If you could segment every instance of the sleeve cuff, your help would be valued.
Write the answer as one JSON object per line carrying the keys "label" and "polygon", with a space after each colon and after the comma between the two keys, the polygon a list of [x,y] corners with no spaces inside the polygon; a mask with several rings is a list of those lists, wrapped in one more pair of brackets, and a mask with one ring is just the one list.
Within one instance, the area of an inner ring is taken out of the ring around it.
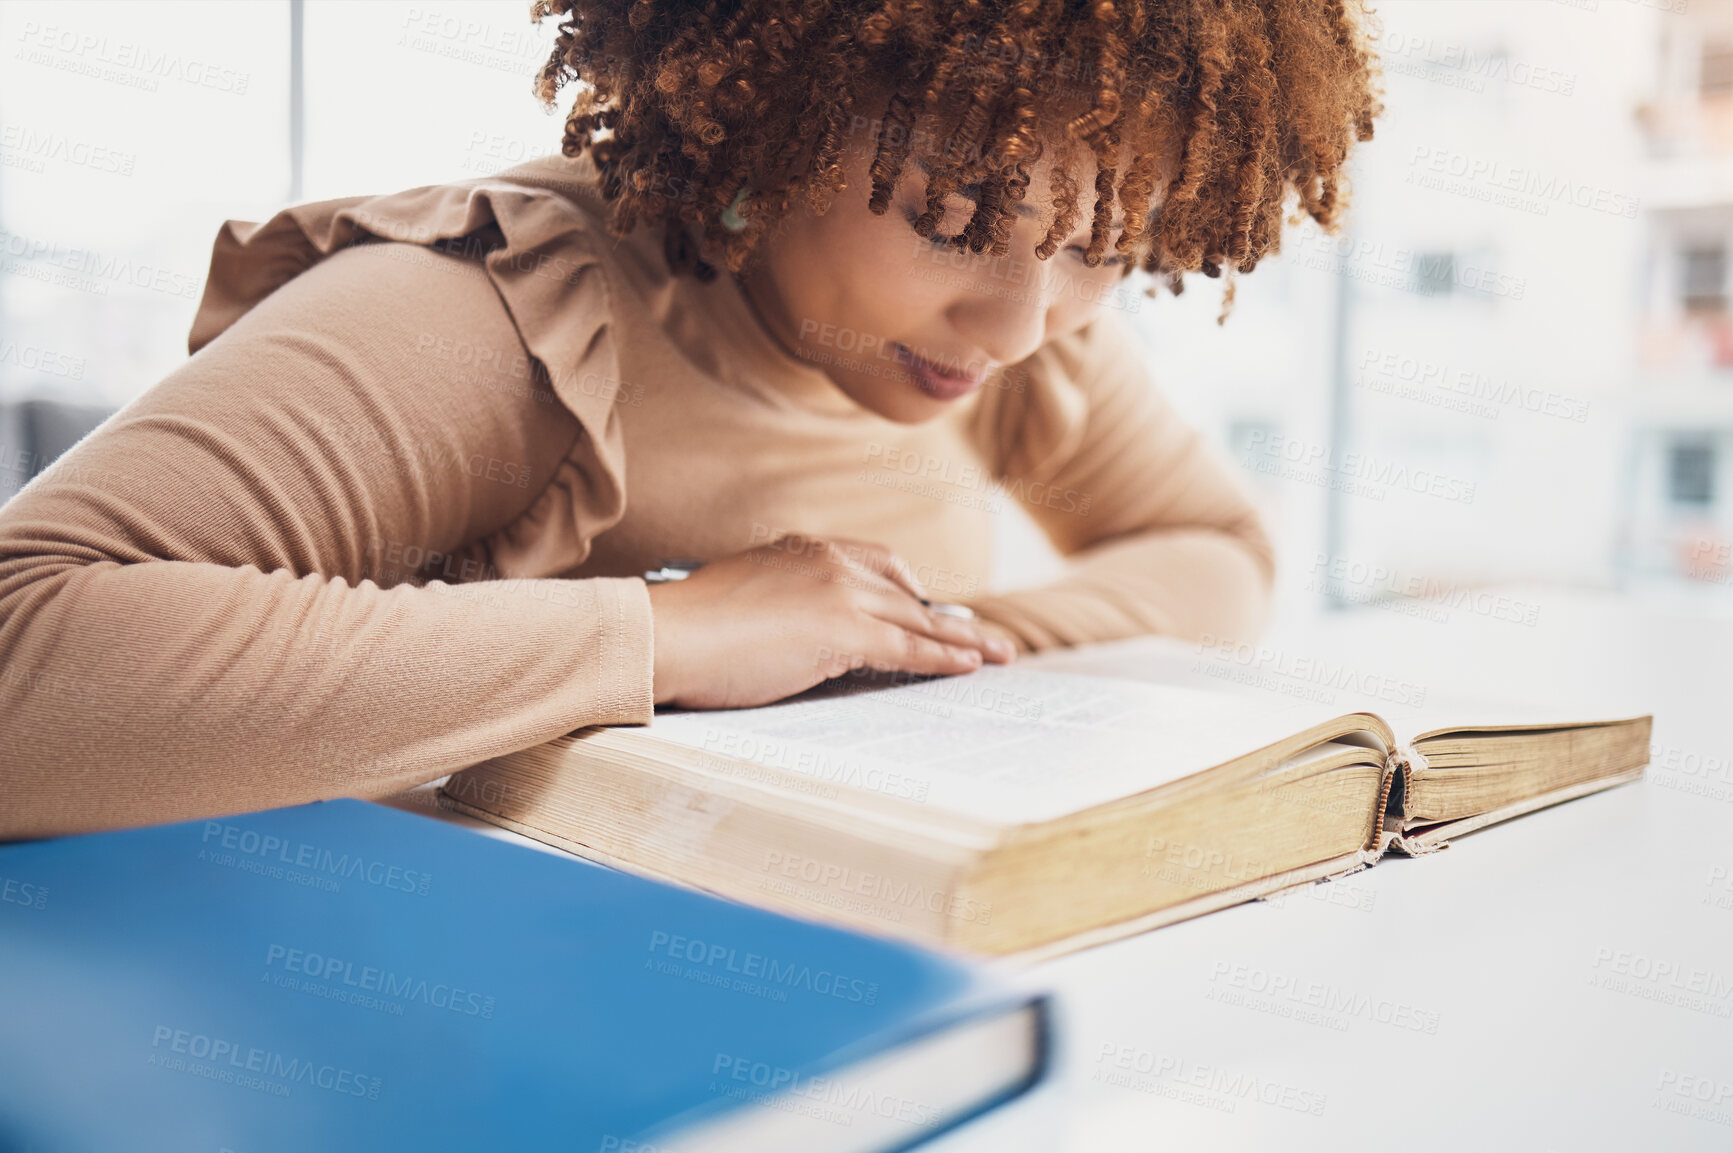
{"label": "sleeve cuff", "polygon": [[605,587],[614,597],[614,610],[608,617],[609,624],[598,650],[597,676],[604,690],[596,717],[587,724],[649,724],[654,714],[654,643],[652,610],[646,583],[639,577],[621,578],[592,578],[597,585]]}

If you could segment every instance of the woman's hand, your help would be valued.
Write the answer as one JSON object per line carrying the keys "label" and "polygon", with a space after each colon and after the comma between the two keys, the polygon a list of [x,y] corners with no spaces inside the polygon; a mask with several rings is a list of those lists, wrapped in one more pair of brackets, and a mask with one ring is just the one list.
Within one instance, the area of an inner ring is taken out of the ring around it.
{"label": "woman's hand", "polygon": [[743,553],[707,564],[682,581],[650,585],[654,636],[654,700],[694,709],[748,707],[769,703],[859,668],[922,674],[956,674],[978,669],[984,660],[1004,664],[1014,657],[1015,648],[1001,637],[990,637],[972,622],[933,612],[919,602],[924,593],[907,564],[879,544],[791,535]]}

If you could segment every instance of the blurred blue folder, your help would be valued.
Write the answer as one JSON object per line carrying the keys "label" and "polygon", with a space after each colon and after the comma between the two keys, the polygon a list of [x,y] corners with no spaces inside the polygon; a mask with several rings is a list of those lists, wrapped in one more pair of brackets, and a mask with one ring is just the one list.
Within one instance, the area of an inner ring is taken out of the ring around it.
{"label": "blurred blue folder", "polygon": [[879,1150],[907,1148],[1027,1088],[1042,1076],[1045,1004],[1038,998],[984,994],[965,966],[920,949],[801,922],[495,840],[427,817],[361,802],[339,801],[218,820],[0,846],[0,987],[8,991],[0,1025],[0,1151],[230,1151],[562,1149],[588,1153],[707,1150]]}

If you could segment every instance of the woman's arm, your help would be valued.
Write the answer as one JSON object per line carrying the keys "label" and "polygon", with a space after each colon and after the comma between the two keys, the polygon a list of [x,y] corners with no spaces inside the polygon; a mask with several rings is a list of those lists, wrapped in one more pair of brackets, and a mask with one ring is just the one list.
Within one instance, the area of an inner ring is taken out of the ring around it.
{"label": "woman's arm", "polygon": [[[0,838],[33,836],[200,817],[335,797],[381,795],[593,723],[644,723],[652,716],[652,630],[647,589],[637,578],[401,584],[433,554],[448,555],[521,516],[546,488],[582,430],[576,418],[522,375],[523,344],[480,266],[410,245],[372,244],[342,250],[289,282],[144,396],[118,413],[0,510]],[[470,551],[461,571],[434,558],[431,575],[450,581],[488,576]]]}
{"label": "woman's arm", "polygon": [[[1077,359],[1069,367],[1087,408],[1079,431],[1046,460],[1031,462],[1019,444],[1008,450],[1006,485],[1071,563],[1066,576],[1048,585],[990,596],[971,603],[982,620],[1005,630],[1024,652],[1156,633],[1191,639],[1207,634],[1245,637],[1256,633],[1267,614],[1274,573],[1273,549],[1253,507],[1228,465],[1156,389],[1145,366],[1147,352],[1119,315],[1103,312],[1080,335]],[[1042,418],[1051,422],[1057,406],[1048,405]]]}

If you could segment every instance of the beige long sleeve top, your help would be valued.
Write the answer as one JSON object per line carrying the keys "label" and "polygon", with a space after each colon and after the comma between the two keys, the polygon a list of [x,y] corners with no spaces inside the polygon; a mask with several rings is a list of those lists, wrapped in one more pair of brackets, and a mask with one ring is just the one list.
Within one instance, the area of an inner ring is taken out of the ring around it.
{"label": "beige long sleeve top", "polygon": [[[640,573],[669,557],[719,558],[792,530],[882,541],[908,560],[935,597],[966,602],[1033,650],[1147,633],[1245,635],[1262,623],[1273,568],[1269,543],[1235,478],[1153,387],[1124,316],[1105,310],[927,425],[901,426],[856,407],[817,367],[792,359],[760,328],[734,280],[670,276],[656,236],[608,237],[588,162],[554,161],[471,182],[296,206],[259,225],[231,222],[221,229],[185,363],[115,415],[0,508],[0,837],[36,836],[219,815],[341,796],[377,797],[590,724],[646,723],[652,715],[652,610]],[[1020,502],[1071,560],[1065,577],[1043,588],[988,594],[994,509]]]}

